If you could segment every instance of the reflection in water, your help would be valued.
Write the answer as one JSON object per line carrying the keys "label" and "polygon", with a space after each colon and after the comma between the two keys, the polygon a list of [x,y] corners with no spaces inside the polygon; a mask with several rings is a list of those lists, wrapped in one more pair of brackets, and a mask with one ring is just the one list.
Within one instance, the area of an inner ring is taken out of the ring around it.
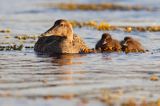
{"label": "reflection in water", "polygon": [[[72,75],[73,73],[74,75],[74,69],[73,71],[71,65],[81,65],[84,63],[80,61],[81,58],[87,55],[85,54],[56,54],[48,55],[44,54],[46,55],[42,54],[37,54],[38,57],[42,57],[44,58],[48,57],[52,60],[50,60],[52,66],[57,68],[55,70],[55,72],[54,70],[52,74],[57,75],[59,78],[59,80],[63,80],[67,81],[67,85],[68,83],[68,81],[72,81],[73,80]],[[56,72],[57,71],[59,72]]]}
{"label": "reflection in water", "polygon": [[81,55],[83,54],[55,54],[57,55],[52,55],[53,58],[51,62],[52,62],[54,66],[54,64],[62,65],[66,65],[79,64],[84,64],[81,62],[74,62],[73,59],[76,58],[80,58],[84,56],[85,56],[85,54]]}
{"label": "reflection in water", "polygon": [[106,52],[102,53],[102,59],[107,61],[112,60],[111,55],[110,57],[110,53],[104,53]]}
{"label": "reflection in water", "polygon": [[[73,85],[73,81],[74,83],[72,75],[74,74],[74,70],[72,70],[72,67],[62,67],[66,65],[80,64],[84,64],[81,62],[75,62],[74,59],[79,59],[84,56],[86,55],[82,54],[84,55],[80,54],[54,54],[53,56],[52,54],[52,59],[51,63],[54,65],[58,65],[61,67],[59,67],[61,71],[61,75],[59,77],[60,80],[64,80],[67,81],[67,85],[70,84],[68,85]],[[69,82],[71,83],[68,83]]]}
{"label": "reflection in water", "polygon": [[[59,79],[56,79],[63,82],[64,81],[66,82],[62,85],[65,86],[76,86],[75,81],[77,79],[74,79],[74,75],[78,73],[73,71],[75,70],[72,69],[72,67],[65,67],[69,65],[73,65],[77,64],[75,65],[83,64],[83,62],[79,62],[79,61],[77,62],[74,60],[78,59],[78,60],[83,57],[87,55],[83,54],[55,54],[50,56],[52,57],[51,63],[54,65],[52,66],[57,65],[58,65],[61,72],[60,73],[57,77]],[[58,96],[59,97],[66,99],[72,99],[77,95],[71,92],[67,92],[69,93],[64,93]],[[80,71],[79,74],[81,73]]]}

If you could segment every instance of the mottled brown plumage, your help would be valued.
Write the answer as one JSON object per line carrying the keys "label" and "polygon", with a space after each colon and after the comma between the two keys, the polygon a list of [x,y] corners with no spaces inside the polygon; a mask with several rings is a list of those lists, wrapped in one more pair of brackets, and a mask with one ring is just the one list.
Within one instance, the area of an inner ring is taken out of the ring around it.
{"label": "mottled brown plumage", "polygon": [[39,38],[34,47],[34,49],[36,52],[45,53],[63,53],[61,54],[68,53],[84,53],[91,52],[90,50],[84,42],[81,37],[73,33],[72,25],[66,20],[60,19],[55,22],[54,26],[49,29],[49,30],[42,34],[43,35]]}
{"label": "mottled brown plumage", "polygon": [[125,37],[123,41],[121,41],[122,51],[123,49],[123,51],[128,53],[129,52],[145,52],[145,51],[142,46],[140,42],[136,40],[131,37],[127,37],[129,36]]}
{"label": "mottled brown plumage", "polygon": [[118,40],[112,38],[110,34],[109,33],[105,33],[101,36],[103,37],[97,42],[95,49],[96,47],[96,50],[100,50],[101,52],[106,51],[120,51],[121,50],[121,46]]}

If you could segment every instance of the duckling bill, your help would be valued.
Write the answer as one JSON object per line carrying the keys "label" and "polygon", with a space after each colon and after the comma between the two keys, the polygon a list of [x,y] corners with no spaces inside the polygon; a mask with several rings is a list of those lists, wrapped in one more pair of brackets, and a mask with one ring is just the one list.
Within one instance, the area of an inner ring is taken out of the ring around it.
{"label": "duckling bill", "polygon": [[109,52],[114,51],[118,51],[116,52],[121,51],[121,46],[118,40],[112,38],[112,37],[109,33],[105,33],[101,35],[103,36],[101,38],[97,43],[95,47],[96,50],[100,50],[102,52],[107,51]]}

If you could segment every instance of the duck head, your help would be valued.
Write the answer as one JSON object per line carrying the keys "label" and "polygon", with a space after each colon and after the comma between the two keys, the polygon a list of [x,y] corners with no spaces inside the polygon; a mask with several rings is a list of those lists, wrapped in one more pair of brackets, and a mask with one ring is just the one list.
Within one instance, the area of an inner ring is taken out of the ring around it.
{"label": "duck head", "polygon": [[112,38],[110,34],[109,33],[105,33],[102,35],[101,42],[102,40],[102,45],[106,44],[112,40]]}
{"label": "duck head", "polygon": [[53,27],[52,27],[44,33],[43,32],[42,36],[59,36],[67,39],[72,41],[73,39],[73,31],[72,26],[70,22],[66,20],[61,19],[59,20],[58,20],[55,22]]}
{"label": "duck head", "polygon": [[124,41],[123,46],[128,46],[129,44],[133,44],[134,42],[133,38],[128,36],[124,38]]}

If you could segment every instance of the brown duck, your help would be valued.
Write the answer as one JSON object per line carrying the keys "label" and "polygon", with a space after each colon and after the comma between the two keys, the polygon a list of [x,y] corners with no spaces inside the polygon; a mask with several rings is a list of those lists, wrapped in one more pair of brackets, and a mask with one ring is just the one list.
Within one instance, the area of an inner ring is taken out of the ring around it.
{"label": "brown duck", "polygon": [[53,53],[51,54],[58,53],[62,54],[71,53],[87,53],[92,51],[87,47],[87,46],[80,36],[77,35],[73,33],[73,29],[72,26],[69,21],[61,19],[56,21],[53,27],[52,27],[47,31],[41,35],[41,36],[36,43],[34,47],[34,49],[36,52],[43,53]]}
{"label": "brown duck", "polygon": [[131,37],[127,36],[127,38],[126,36],[122,42],[121,40],[122,51],[123,49],[123,51],[128,53],[129,52],[145,52],[145,51],[142,46],[140,42],[136,40]]}
{"label": "brown duck", "polygon": [[101,38],[97,43],[95,49],[98,50],[103,51],[101,52],[106,51],[120,51],[121,50],[121,46],[118,40],[112,38],[110,34],[108,33],[104,33]]}

